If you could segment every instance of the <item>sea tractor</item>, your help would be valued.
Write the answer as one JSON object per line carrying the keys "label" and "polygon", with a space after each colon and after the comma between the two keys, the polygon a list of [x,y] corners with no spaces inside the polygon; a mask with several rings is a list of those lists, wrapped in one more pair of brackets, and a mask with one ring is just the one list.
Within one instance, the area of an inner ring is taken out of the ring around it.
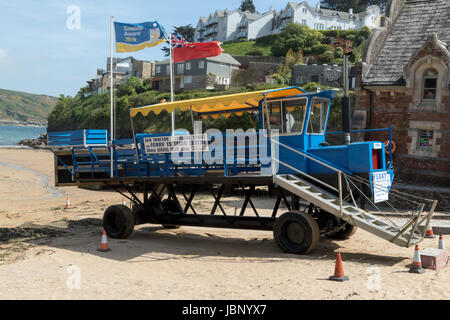
{"label": "sea tractor", "polygon": [[[132,139],[111,139],[109,130],[83,130],[48,133],[48,143],[55,155],[55,180],[57,186],[75,186],[98,185],[112,188],[131,201],[133,206],[113,205],[104,211],[103,226],[110,238],[127,238],[132,234],[135,224],[158,224],[168,228],[183,226],[268,230],[272,231],[277,245],[286,252],[299,254],[311,251],[317,243],[321,235],[334,239],[346,239],[353,235],[357,227],[402,247],[409,247],[421,241],[430,223],[437,201],[412,201],[415,208],[394,219],[387,211],[391,211],[390,199],[404,200],[405,194],[391,188],[394,177],[392,150],[381,141],[361,141],[338,145],[329,144],[325,136],[339,133],[326,131],[332,100],[338,96],[333,90],[307,92],[298,87],[252,92],[164,103],[129,109],[132,131]],[[177,109],[191,113],[194,131],[191,133],[185,130],[147,134],[134,132],[134,117],[144,118],[151,113],[172,112]],[[202,130],[195,118],[240,115],[245,112],[251,113],[254,123],[253,130],[232,131]],[[228,191],[238,189],[243,196],[242,206],[228,213],[221,202]],[[271,207],[262,214],[253,201],[258,190],[266,190],[266,195],[273,198]],[[210,190],[212,208],[206,212],[195,206],[195,195]],[[350,133],[385,133],[392,146],[392,128],[357,130]]]}

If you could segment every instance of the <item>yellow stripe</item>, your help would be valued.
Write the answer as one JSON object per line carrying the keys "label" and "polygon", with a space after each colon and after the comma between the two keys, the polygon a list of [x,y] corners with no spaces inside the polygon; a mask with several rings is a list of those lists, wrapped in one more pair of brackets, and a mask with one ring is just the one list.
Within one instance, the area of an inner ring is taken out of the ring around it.
{"label": "yellow stripe", "polygon": [[155,42],[146,42],[139,45],[133,45],[122,43],[116,43],[116,52],[134,52],[139,51],[147,47],[153,47],[158,45],[166,41],[165,39],[162,39]]}

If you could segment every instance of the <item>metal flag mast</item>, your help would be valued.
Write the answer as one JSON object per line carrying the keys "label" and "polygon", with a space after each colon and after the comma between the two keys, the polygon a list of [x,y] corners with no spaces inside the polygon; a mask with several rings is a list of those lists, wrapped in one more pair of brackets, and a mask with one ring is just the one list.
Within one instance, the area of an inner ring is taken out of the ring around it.
{"label": "metal flag mast", "polygon": [[115,138],[114,131],[114,113],[113,90],[113,50],[113,16],[111,16],[110,19],[110,104],[111,102],[110,111],[110,149],[111,147],[110,156],[111,161],[110,166],[110,175],[112,179],[114,177],[113,158],[113,142]]}
{"label": "metal flag mast", "polygon": [[[175,101],[174,100],[173,83],[173,58],[172,39],[172,33],[170,33],[169,36],[169,42],[170,62],[170,82],[171,98],[171,102]],[[171,121],[172,135],[174,135],[175,129],[175,112],[174,110],[171,114]]]}

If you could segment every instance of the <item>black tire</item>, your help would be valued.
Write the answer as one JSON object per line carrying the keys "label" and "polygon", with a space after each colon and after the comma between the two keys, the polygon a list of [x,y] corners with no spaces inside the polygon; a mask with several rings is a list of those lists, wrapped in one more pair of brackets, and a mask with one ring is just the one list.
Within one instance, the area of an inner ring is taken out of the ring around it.
{"label": "black tire", "polygon": [[133,215],[135,223],[135,225],[143,224],[144,223],[148,220],[146,211],[142,205],[137,203],[134,203],[132,207],[131,211]]}
{"label": "black tire", "polygon": [[278,246],[284,251],[288,253],[301,254],[310,252],[315,246],[319,240],[320,235],[320,231],[317,223],[312,216],[307,213],[296,211],[290,211],[283,214],[275,221],[273,229],[274,234],[274,238]]}
{"label": "black tire", "polygon": [[328,234],[325,236],[331,239],[338,240],[343,240],[348,239],[357,231],[357,227],[348,223],[346,223],[344,228],[336,232],[337,233]]}
{"label": "black tire", "polygon": [[[175,212],[179,210],[177,205],[176,202],[170,199],[166,199],[161,202],[163,206],[167,213],[168,214],[169,214],[168,211]],[[162,227],[166,229],[177,229],[181,227],[177,225],[174,225],[162,224]]]}
{"label": "black tire", "polygon": [[106,208],[103,218],[103,226],[106,232],[108,237],[116,239],[124,239],[129,237],[133,231],[135,223],[134,215],[128,207],[123,205],[114,205]]}

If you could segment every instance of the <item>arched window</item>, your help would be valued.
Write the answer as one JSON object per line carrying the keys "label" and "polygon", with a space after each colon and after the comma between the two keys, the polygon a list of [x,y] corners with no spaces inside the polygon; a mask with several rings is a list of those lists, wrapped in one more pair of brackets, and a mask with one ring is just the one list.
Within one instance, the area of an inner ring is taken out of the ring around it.
{"label": "arched window", "polygon": [[438,73],[433,69],[429,69],[424,72],[422,90],[422,100],[425,102],[436,102],[437,85]]}

